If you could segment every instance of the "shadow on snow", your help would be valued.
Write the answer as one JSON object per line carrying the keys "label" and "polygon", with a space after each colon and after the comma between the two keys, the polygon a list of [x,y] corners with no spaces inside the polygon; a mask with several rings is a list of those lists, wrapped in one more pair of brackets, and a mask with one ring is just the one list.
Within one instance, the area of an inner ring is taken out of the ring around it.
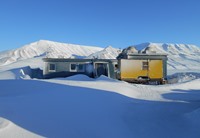
{"label": "shadow on snow", "polygon": [[[199,129],[200,125],[194,127],[190,125],[188,127],[188,120],[184,118],[184,114],[197,108],[196,101],[194,105],[193,100],[188,103],[180,102],[165,102],[140,100],[131,98],[112,92],[101,90],[82,87],[63,85],[54,83],[44,82],[36,80],[5,80],[0,82],[0,116],[5,118],[13,122],[24,129],[45,137],[97,137],[112,138],[153,137],[199,137],[200,135]],[[167,99],[184,100],[185,94],[191,92],[189,92],[162,95]],[[192,91],[193,95],[199,91]],[[178,92],[181,90],[173,90]],[[186,97],[185,101],[189,101]]]}

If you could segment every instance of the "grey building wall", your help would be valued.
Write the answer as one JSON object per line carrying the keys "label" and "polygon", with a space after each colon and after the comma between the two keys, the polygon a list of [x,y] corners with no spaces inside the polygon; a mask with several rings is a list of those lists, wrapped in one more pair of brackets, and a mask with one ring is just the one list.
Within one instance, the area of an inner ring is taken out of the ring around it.
{"label": "grey building wall", "polygon": [[[44,67],[43,74],[44,78],[51,78],[62,77],[66,77],[78,74],[84,74],[90,77],[96,77],[95,74],[95,70],[94,63],[106,63],[108,66],[108,72],[109,76],[108,77],[112,78],[116,78],[115,68],[115,64],[117,64],[117,60],[103,59],[52,59],[46,58],[42,60],[44,61]],[[84,70],[82,71],[74,71],[70,70],[71,66],[71,64],[83,64],[84,66]],[[49,67],[50,64],[55,64],[55,71],[51,71]]]}

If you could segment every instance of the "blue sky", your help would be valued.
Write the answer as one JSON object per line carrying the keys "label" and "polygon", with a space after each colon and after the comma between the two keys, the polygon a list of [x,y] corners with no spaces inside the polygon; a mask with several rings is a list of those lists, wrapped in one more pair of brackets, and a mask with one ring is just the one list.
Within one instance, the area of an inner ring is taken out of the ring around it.
{"label": "blue sky", "polygon": [[111,45],[114,47],[123,48],[130,45],[148,42],[178,43],[193,44],[200,46],[200,0],[2,0],[0,3],[0,51],[10,49],[17,48],[29,43],[40,40],[49,40],[61,42],[105,47]]}

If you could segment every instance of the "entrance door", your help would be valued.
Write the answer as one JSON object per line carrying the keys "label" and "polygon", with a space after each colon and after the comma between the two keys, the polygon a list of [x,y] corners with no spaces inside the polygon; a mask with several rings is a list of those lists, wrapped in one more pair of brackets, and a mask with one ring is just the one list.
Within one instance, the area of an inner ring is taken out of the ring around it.
{"label": "entrance door", "polygon": [[96,77],[98,77],[102,75],[108,76],[108,64],[106,63],[95,63]]}

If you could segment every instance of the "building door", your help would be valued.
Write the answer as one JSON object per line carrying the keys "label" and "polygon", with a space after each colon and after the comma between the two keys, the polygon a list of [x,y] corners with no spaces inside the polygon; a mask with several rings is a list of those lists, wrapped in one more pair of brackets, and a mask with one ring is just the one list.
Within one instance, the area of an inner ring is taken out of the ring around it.
{"label": "building door", "polygon": [[95,63],[95,65],[96,77],[98,77],[102,75],[108,76],[108,64],[106,63]]}

